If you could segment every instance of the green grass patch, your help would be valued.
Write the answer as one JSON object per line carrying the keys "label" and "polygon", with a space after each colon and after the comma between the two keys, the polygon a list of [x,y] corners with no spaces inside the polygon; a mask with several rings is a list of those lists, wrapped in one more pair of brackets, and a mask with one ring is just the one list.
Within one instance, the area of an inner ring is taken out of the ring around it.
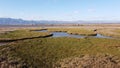
{"label": "green grass patch", "polygon": [[14,31],[6,33],[0,34],[0,40],[9,40],[18,39],[27,38],[38,37],[42,37],[52,35],[48,32],[38,32],[27,30],[18,30]]}

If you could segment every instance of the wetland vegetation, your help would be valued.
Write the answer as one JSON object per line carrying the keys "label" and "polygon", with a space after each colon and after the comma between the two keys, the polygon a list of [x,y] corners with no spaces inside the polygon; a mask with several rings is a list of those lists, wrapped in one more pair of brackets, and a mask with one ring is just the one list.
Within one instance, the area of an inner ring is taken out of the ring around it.
{"label": "wetland vegetation", "polygon": [[97,34],[92,30],[81,28],[48,28],[48,31],[55,32],[66,32],[70,34],[82,35],[87,36],[95,36]]}
{"label": "wetland vegetation", "polygon": [[[12,40],[17,39],[28,38],[24,40],[15,41],[5,45],[1,46],[0,47],[0,67],[7,68],[64,68],[64,67],[68,68],[72,67],[73,68],[112,68],[119,68],[120,66],[120,39],[101,38],[97,38],[89,37],[82,38],[64,37],[50,37],[42,38],[51,34],[51,32],[66,32],[72,34],[82,35],[84,34],[85,36],[91,34],[97,34],[92,29],[74,28],[48,28],[46,29],[50,32],[37,32],[33,30],[37,30],[38,31],[42,29],[32,29],[32,32],[31,29],[19,30],[17,30],[10,32],[0,34],[1,41],[2,40]],[[33,38],[31,40],[31,37],[35,37]],[[119,30],[118,31],[119,33]]]}
{"label": "wetland vegetation", "polygon": [[4,41],[7,40],[5,41],[9,40],[13,40],[26,39],[35,38],[48,37],[52,35],[53,34],[51,34],[48,32],[36,32],[32,31],[25,29],[27,30],[23,29],[25,30],[18,30],[7,32],[0,34],[0,41]]}
{"label": "wetland vegetation", "polygon": [[116,29],[109,28],[105,29],[99,29],[99,31],[98,32],[103,35],[108,36],[119,38],[120,38],[120,29]]}

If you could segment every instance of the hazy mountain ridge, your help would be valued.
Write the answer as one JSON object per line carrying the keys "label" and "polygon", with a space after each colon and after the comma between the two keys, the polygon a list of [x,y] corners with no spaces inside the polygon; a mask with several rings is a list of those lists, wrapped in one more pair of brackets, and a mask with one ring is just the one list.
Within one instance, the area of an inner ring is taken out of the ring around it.
{"label": "hazy mountain ridge", "polygon": [[20,19],[6,18],[0,18],[0,25],[31,25],[44,24],[55,24],[66,23],[70,23],[72,22],[64,21],[52,21],[42,20],[38,21],[32,20],[24,20]]}
{"label": "hazy mountain ridge", "polygon": [[0,18],[0,24],[3,25],[28,25],[33,24],[38,22],[35,21],[30,21],[19,19],[6,18]]}
{"label": "hazy mountain ridge", "polygon": [[89,23],[87,24],[92,23],[119,23],[119,21],[113,22],[115,21],[54,21],[42,20],[38,21],[32,20],[26,20],[20,19],[6,18],[0,18],[0,25],[34,25],[47,24],[85,24]]}

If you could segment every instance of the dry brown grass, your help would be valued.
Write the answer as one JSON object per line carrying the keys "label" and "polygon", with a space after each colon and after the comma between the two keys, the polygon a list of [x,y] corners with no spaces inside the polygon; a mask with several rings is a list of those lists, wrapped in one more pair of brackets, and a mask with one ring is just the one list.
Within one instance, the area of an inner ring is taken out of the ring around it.
{"label": "dry brown grass", "polygon": [[83,55],[83,56],[71,58],[67,58],[59,61],[53,66],[56,68],[120,68],[120,61],[118,57],[109,55],[103,55],[97,56]]}

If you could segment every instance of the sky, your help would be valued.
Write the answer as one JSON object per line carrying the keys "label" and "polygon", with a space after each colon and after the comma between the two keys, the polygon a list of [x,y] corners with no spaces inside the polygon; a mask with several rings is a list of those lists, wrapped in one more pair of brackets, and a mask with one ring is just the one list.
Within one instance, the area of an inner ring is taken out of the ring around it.
{"label": "sky", "polygon": [[93,20],[111,20],[115,21],[120,20],[120,0],[0,0],[0,18],[17,18],[17,19],[19,18],[27,20],[50,20],[65,21],[69,21],[86,20],[86,21]]}

